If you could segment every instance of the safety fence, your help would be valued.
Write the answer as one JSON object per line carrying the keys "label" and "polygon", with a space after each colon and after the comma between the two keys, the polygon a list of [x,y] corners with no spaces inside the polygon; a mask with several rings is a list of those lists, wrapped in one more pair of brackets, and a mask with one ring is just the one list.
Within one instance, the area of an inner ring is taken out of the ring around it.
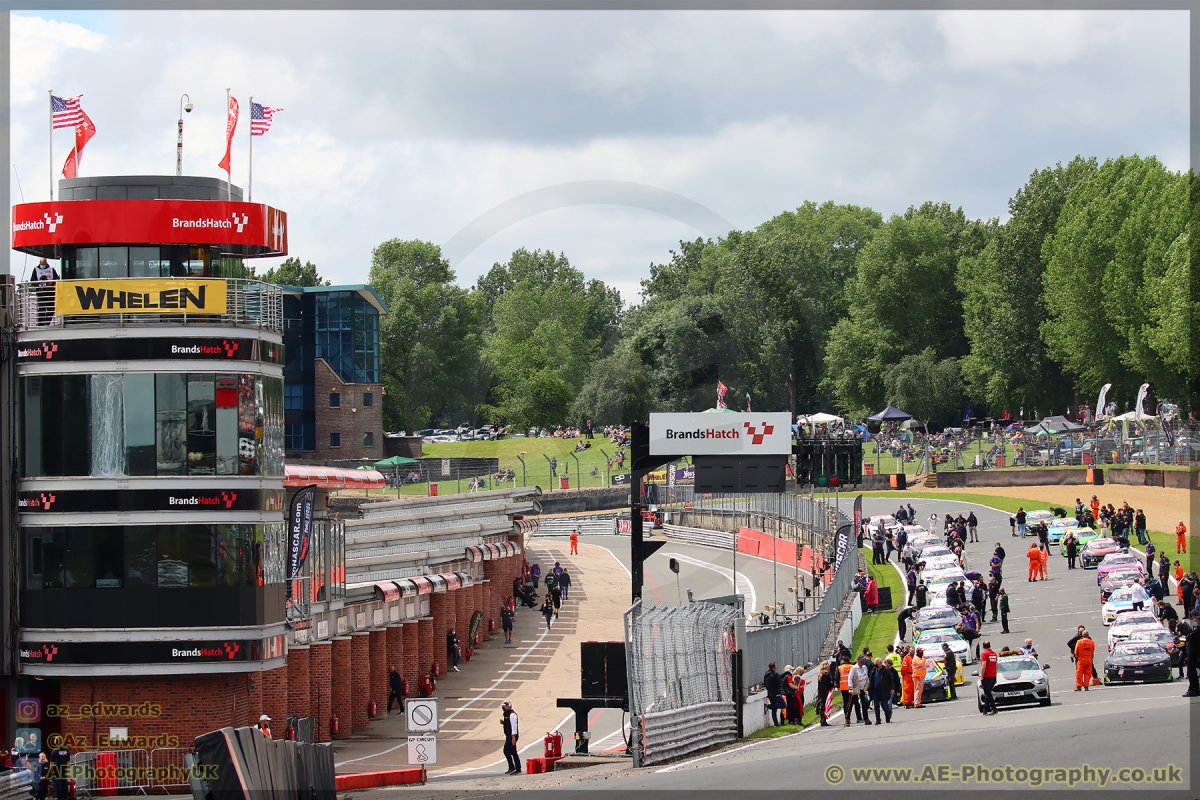
{"label": "safety fence", "polygon": [[[635,764],[653,763],[645,759],[663,760],[736,738],[736,726],[717,726],[703,736],[693,736],[698,716],[711,715],[716,707],[728,708],[730,714],[736,714],[734,664],[739,613],[733,606],[707,602],[696,602],[673,607],[643,607],[639,601],[625,613],[625,624],[630,692],[630,711],[635,721]],[[648,717],[644,728],[642,717]]]}
{"label": "safety fence", "polygon": [[735,532],[741,528],[749,528],[793,542],[798,546],[807,545],[817,553],[832,554],[833,538],[839,526],[850,523],[848,517],[824,495],[820,498],[792,494],[730,495],[696,492],[691,485],[678,485],[673,488],[656,487],[654,501],[660,513],[664,513],[664,522],[688,528]]}
{"label": "safety fence", "polygon": [[760,684],[770,662],[775,661],[780,668],[788,664],[803,668],[818,661],[823,657],[833,629],[842,622],[840,611],[847,595],[853,591],[853,580],[859,564],[856,552],[852,552],[840,565],[822,598],[815,614],[799,621],[747,630],[743,646],[742,690],[747,695],[753,685]]}

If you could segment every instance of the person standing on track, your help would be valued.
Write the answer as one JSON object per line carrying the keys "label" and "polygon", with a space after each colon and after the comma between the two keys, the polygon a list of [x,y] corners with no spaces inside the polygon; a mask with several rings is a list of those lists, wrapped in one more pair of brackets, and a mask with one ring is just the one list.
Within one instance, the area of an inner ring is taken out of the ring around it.
{"label": "person standing on track", "polygon": [[892,700],[895,689],[893,673],[890,665],[881,658],[877,658],[875,662],[874,679],[871,688],[871,693],[875,714],[875,724],[881,724],[880,707],[883,706],[884,714],[887,723],[891,724],[892,706]]}
{"label": "person standing on track", "polygon": [[906,640],[908,623],[916,612],[916,606],[910,604],[901,610],[897,616],[898,633],[901,641]]}
{"label": "person standing on track", "polygon": [[571,579],[568,570],[564,568],[558,583],[561,589],[561,596],[563,600],[569,599],[569,592],[571,583]]}
{"label": "person standing on track", "polygon": [[504,741],[503,752],[508,763],[509,769],[505,775],[521,774],[521,760],[516,746],[519,736],[518,717],[509,701],[503,701],[502,706],[502,727],[504,735]]}
{"label": "person standing on track", "polygon": [[502,606],[500,614],[501,618],[501,625],[505,638],[505,644],[512,644],[513,621],[514,613],[507,603]]}
{"label": "person standing on track", "polygon": [[1177,546],[1177,554],[1187,554],[1187,528],[1182,518],[1178,523],[1175,529]]}
{"label": "person standing on track", "polygon": [[1003,634],[1009,634],[1008,617],[1010,609],[1009,598],[1004,589],[998,589],[999,608]]}
{"label": "person standing on track", "polygon": [[917,648],[916,653],[911,662],[912,675],[914,708],[922,708],[923,692],[927,669],[928,662],[924,657],[923,648]]}
{"label": "person standing on track", "polygon": [[834,681],[830,669],[829,662],[822,662],[818,675],[817,696],[815,700],[815,709],[820,720],[820,726],[828,727],[829,723],[826,714],[826,705],[833,690]]}
{"label": "person standing on track", "polygon": [[902,683],[902,696],[901,700],[902,704],[905,708],[913,708],[913,674],[912,667],[913,653],[911,647],[906,647],[904,651],[904,655],[902,659],[901,673]]}
{"label": "person standing on track", "polygon": [[570,538],[570,554],[574,555],[578,553],[578,547],[579,533],[578,526],[571,531]]}
{"label": "person standing on track", "polygon": [[838,686],[843,702],[843,711],[845,719],[845,727],[849,727],[851,723],[851,709],[861,719],[860,709],[851,691],[850,673],[853,668],[848,657],[843,656],[841,663],[838,667]]}
{"label": "person standing on track", "polygon": [[1047,545],[1044,544],[1039,547],[1039,576],[1042,581],[1048,580],[1048,573],[1049,551]]}
{"label": "person standing on track", "polygon": [[966,521],[969,537],[969,541],[975,543],[979,543],[978,533],[977,531],[978,521],[972,509]]}
{"label": "person standing on track", "polygon": [[998,602],[1000,590],[1000,583],[994,576],[989,582],[987,591],[991,609],[991,617],[990,622],[995,624],[998,620]]}
{"label": "person standing on track", "polygon": [[995,685],[997,676],[998,656],[996,652],[992,650],[990,641],[984,641],[980,659],[981,659],[980,680],[982,692],[982,714],[987,715],[995,715],[997,711],[992,692]]}
{"label": "person standing on track", "polygon": [[1027,516],[1022,506],[1018,510],[1014,516],[1016,524],[1016,535],[1023,538],[1026,534],[1026,524]]}
{"label": "person standing on track", "polygon": [[1078,540],[1074,533],[1069,533],[1065,539],[1064,548],[1068,564],[1068,570],[1073,570],[1077,567],[1075,563],[1078,553]]}
{"label": "person standing on track", "polygon": [[1083,630],[1074,648],[1074,653],[1076,661],[1076,686],[1075,691],[1090,691],[1090,687],[1095,649],[1095,644],[1086,630]]}
{"label": "person standing on track", "polygon": [[958,666],[957,660],[947,642],[942,644],[947,682],[950,694],[950,699],[953,700],[957,698],[956,691],[956,681]]}
{"label": "person standing on track", "polygon": [[1029,562],[1027,582],[1036,582],[1041,559],[1040,550],[1036,544],[1031,544],[1026,554]]}

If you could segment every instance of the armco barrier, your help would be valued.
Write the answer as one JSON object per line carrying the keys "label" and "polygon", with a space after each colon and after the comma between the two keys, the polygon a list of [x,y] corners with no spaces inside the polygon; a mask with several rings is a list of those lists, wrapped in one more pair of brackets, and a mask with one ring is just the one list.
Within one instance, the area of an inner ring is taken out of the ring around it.
{"label": "armco barrier", "polygon": [[537,528],[528,535],[535,536],[566,536],[577,529],[581,535],[615,535],[617,526],[617,518],[615,514],[601,517],[586,517],[540,518],[536,519]]}
{"label": "armco barrier", "polygon": [[716,745],[734,741],[737,737],[737,723],[735,706],[727,702],[708,702],[685,708],[660,712],[649,712],[640,717],[643,765],[658,763]]}

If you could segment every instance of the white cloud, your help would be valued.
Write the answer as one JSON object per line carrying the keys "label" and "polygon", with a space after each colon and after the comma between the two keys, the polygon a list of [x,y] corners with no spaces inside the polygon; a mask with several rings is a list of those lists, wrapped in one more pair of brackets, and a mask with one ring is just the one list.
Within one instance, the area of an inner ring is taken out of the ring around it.
{"label": "white cloud", "polygon": [[67,49],[76,48],[92,52],[100,52],[106,42],[106,37],[74,23],[43,19],[39,17],[10,14],[10,102],[17,104],[40,98],[46,102],[45,90],[52,87],[40,85],[39,81],[50,71],[50,67]]}
{"label": "white cloud", "polygon": [[[1117,38],[1119,28],[1132,14],[1077,11],[937,11],[936,28],[944,36],[948,61],[956,67],[989,68],[1004,66],[1022,66],[1045,67],[1068,64],[1107,48]],[[1186,12],[1179,12],[1186,27]]]}
{"label": "white cloud", "polygon": [[[83,162],[84,174],[173,174],[179,95],[188,91],[196,109],[185,121],[185,173],[224,178],[215,166],[224,150],[224,87],[232,86],[244,109],[234,148],[234,183],[246,183],[247,95],[284,109],[267,136],[255,140],[255,199],[289,211],[291,249],[337,282],[363,282],[373,246],[393,236],[444,242],[477,215],[523,192],[578,179],[631,181],[678,192],[746,229],[807,200],[866,204],[886,215],[927,200],[947,201],[978,217],[998,216],[1032,171],[1076,155],[1159,154],[1169,165],[1187,164],[1189,107],[1187,23],[1181,13],[963,14],[888,12],[110,12],[100,26],[108,38],[71,23],[14,17],[11,147],[29,201],[44,199],[47,187],[45,86],[81,93],[98,130]],[[594,206],[548,212],[507,229],[456,266],[464,284],[519,246],[560,249],[587,272],[619,285],[629,301],[648,264],[698,232],[650,211]],[[58,132],[55,167],[60,167],[70,132]]]}

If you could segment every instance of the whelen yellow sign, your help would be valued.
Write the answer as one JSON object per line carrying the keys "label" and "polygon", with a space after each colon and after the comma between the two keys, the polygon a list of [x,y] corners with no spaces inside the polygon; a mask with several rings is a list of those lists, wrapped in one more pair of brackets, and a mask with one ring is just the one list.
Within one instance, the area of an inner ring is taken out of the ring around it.
{"label": "whelen yellow sign", "polygon": [[217,279],[105,279],[78,281],[63,280],[56,283],[55,310],[56,315],[74,315],[136,313],[178,314],[186,313],[224,314],[226,310],[226,281]]}

